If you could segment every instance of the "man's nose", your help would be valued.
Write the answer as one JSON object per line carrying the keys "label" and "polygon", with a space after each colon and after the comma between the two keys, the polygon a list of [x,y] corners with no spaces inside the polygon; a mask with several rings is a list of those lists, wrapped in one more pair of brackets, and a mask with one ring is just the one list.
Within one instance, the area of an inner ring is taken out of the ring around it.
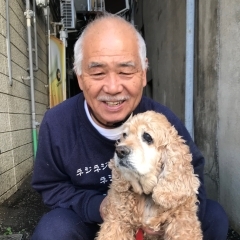
{"label": "man's nose", "polygon": [[106,75],[105,82],[103,88],[103,90],[105,93],[112,94],[112,95],[115,94],[122,92],[123,88],[121,81],[118,77],[116,73],[110,73],[110,75],[109,73],[107,77]]}

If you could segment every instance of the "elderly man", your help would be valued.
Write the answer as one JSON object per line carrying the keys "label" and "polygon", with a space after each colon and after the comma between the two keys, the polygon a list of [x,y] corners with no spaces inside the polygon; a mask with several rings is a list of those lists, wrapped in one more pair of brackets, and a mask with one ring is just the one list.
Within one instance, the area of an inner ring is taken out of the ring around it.
{"label": "elderly man", "polygon": [[[153,110],[164,114],[177,129],[179,133],[186,141],[190,148],[193,158],[193,166],[201,181],[198,198],[200,203],[198,215],[201,222],[205,239],[225,240],[227,235],[228,223],[225,213],[218,203],[206,199],[203,183],[203,175],[204,159],[181,122],[169,109],[150,99],[142,96],[143,89],[146,84],[146,72],[148,64],[146,57],[146,47],[143,39],[133,26],[121,18],[113,15],[106,15],[90,23],[76,43],[75,48],[75,62],[74,67],[82,93],[65,101],[47,112],[41,124],[38,149],[33,175],[32,186],[42,195],[44,203],[51,208],[50,212],[43,216],[35,230],[32,240],[93,240],[95,235],[99,228],[98,224],[102,222],[101,209],[105,202],[108,186],[111,182],[111,172],[107,166],[109,159],[113,157],[115,146],[115,141],[120,137],[122,124],[132,115],[149,110]],[[150,228],[144,230],[150,232]]]}

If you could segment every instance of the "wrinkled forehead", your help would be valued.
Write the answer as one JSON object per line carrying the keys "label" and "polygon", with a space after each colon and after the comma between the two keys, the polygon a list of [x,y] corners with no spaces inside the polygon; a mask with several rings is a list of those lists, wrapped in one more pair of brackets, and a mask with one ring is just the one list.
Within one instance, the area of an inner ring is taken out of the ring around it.
{"label": "wrinkled forehead", "polygon": [[115,55],[120,54],[123,52],[130,54],[134,54],[138,53],[138,42],[136,33],[133,28],[128,25],[121,22],[116,21],[116,20],[112,22],[108,20],[104,20],[97,23],[90,28],[85,34],[83,42],[83,52],[85,56],[85,54],[94,53],[113,54]]}
{"label": "wrinkled forehead", "polygon": [[86,39],[89,35],[90,38],[98,38],[98,39],[107,34],[112,35],[118,36],[121,35],[128,37],[126,38],[134,37],[136,40],[137,36],[136,31],[134,27],[129,23],[124,20],[120,19],[122,18],[111,19],[105,18],[107,19],[101,19],[97,21],[90,25],[89,29],[88,27],[84,34]]}

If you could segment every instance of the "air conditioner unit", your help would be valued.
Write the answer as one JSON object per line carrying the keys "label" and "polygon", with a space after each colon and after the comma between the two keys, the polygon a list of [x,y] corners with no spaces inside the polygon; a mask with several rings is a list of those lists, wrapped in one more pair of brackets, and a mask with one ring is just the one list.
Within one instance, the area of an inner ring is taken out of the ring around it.
{"label": "air conditioner unit", "polygon": [[62,0],[60,5],[61,11],[61,17],[62,17],[61,21],[66,29],[75,29],[76,25],[76,13],[74,4],[74,0]]}
{"label": "air conditioner unit", "polygon": [[120,14],[128,10],[129,10],[129,0],[116,0],[118,1],[110,0],[105,0],[105,9],[106,11],[111,13],[114,14]]}
{"label": "air conditioner unit", "polygon": [[88,11],[89,7],[88,8],[89,2],[89,0],[74,0],[75,7],[76,13],[86,13],[84,12]]}

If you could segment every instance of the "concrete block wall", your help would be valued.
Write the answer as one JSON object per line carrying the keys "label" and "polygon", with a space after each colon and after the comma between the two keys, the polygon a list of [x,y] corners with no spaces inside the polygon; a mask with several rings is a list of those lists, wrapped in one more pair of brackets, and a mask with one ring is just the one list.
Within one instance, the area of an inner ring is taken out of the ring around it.
{"label": "concrete block wall", "polygon": [[[11,52],[11,56],[7,56],[6,37],[6,0],[0,2],[0,180],[1,184],[0,193],[0,203],[6,199],[16,191],[21,183],[32,170],[33,164],[32,132],[31,127],[31,107],[30,82],[21,80],[22,76],[28,76],[27,68],[29,68],[26,20],[24,13],[26,7],[23,0],[9,1],[10,30]],[[45,21],[42,10],[37,10],[37,29],[39,69],[34,75],[36,111],[36,119],[40,123],[48,105],[48,89],[44,86],[48,84],[47,73],[47,43]],[[13,86],[9,86],[8,57],[11,57],[12,71]]]}

